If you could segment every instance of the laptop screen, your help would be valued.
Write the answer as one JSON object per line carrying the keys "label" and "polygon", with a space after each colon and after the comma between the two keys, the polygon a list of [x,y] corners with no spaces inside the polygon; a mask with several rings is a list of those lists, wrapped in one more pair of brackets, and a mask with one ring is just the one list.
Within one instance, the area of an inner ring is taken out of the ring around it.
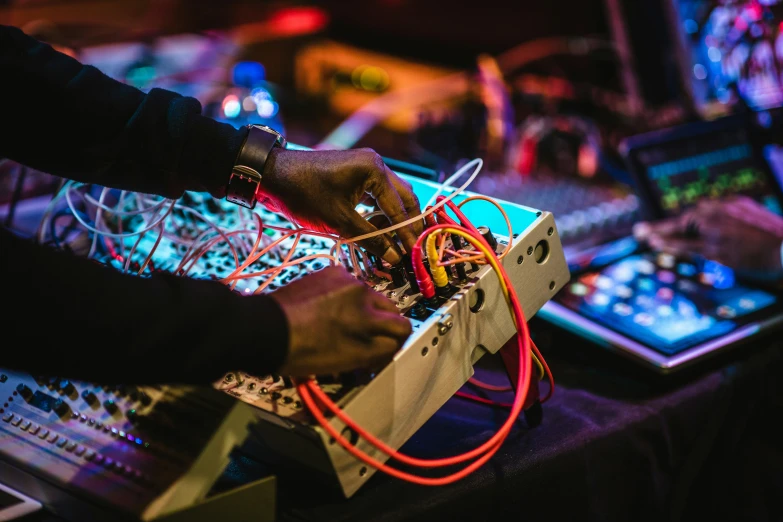
{"label": "laptop screen", "polygon": [[754,145],[750,128],[743,118],[734,117],[712,122],[700,123],[678,127],[635,137],[624,145],[624,153],[637,184],[643,204],[652,219],[675,216],[705,199],[716,199],[738,194],[749,196],[760,202],[776,214],[782,214],[779,186],[768,163]]}
{"label": "laptop screen", "polygon": [[665,216],[676,215],[703,199],[714,199],[736,194],[749,195],[760,201],[777,213],[781,212],[776,193],[767,169],[759,163],[744,129],[730,129],[679,142],[663,144],[640,150],[637,156],[645,169],[652,195]]}

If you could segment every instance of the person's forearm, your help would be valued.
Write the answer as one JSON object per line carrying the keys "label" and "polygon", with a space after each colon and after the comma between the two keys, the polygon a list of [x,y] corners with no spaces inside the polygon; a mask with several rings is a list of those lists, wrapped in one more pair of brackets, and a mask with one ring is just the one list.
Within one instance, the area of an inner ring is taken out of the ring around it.
{"label": "person's forearm", "polygon": [[26,35],[14,27],[0,26],[0,111],[3,137],[0,141],[0,155],[49,173],[91,183],[176,198],[185,190],[205,191],[221,198],[246,132],[202,116],[199,101],[156,88],[148,94],[110,78],[93,67],[85,65]]}
{"label": "person's forearm", "polygon": [[122,274],[110,267],[34,244],[0,229],[0,271],[5,274],[2,297],[5,301],[2,366],[32,373],[105,383],[177,383],[208,384],[228,371],[247,371],[259,375],[275,372],[283,363],[287,353],[288,337],[287,321],[280,307],[268,296],[239,296],[217,282],[181,278],[166,274],[145,278]]}

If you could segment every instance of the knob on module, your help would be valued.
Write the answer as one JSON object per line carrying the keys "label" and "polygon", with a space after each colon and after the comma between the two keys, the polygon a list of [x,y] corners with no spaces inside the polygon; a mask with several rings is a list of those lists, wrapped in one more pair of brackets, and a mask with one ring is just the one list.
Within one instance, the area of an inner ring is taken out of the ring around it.
{"label": "knob on module", "polygon": [[61,399],[58,399],[54,402],[53,407],[54,410],[60,417],[64,417],[70,414],[71,410],[69,404]]}
{"label": "knob on module", "polygon": [[32,389],[28,386],[22,383],[21,383],[15,388],[18,393],[24,400],[29,402],[33,395]]}

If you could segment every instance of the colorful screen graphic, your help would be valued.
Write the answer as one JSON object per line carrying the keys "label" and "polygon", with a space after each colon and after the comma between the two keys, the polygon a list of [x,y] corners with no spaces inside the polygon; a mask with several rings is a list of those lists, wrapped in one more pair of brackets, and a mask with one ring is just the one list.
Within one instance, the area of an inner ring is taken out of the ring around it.
{"label": "colorful screen graphic", "polygon": [[638,152],[638,158],[645,170],[652,197],[659,205],[665,216],[672,216],[704,199],[715,199],[737,194],[748,195],[763,203],[772,211],[780,214],[781,210],[773,180],[766,165],[755,154],[744,129],[733,129],[649,147]]}
{"label": "colorful screen graphic", "polygon": [[715,114],[724,114],[741,99],[754,110],[766,109],[783,105],[783,33],[781,25],[783,18],[783,6],[781,0],[673,0],[677,17],[677,30],[685,43],[685,74],[691,85],[696,103],[708,112]]}

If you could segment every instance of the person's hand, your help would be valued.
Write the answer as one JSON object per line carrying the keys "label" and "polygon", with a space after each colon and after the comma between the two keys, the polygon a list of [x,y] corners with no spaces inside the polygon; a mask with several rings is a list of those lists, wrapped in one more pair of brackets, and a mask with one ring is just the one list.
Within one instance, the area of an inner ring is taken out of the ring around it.
{"label": "person's hand", "polygon": [[757,202],[745,197],[736,197],[731,199],[705,201],[675,218],[652,223],[639,223],[634,228],[634,236],[639,240],[645,242],[653,249],[666,251],[676,255],[697,255],[720,263],[737,270],[755,274],[779,273],[781,269],[781,244],[783,240],[783,218],[771,212]]}
{"label": "person's hand", "polygon": [[330,267],[291,283],[270,294],[282,308],[289,322],[289,352],[279,374],[297,377],[338,373],[358,368],[368,368],[389,361],[412,332],[410,322],[399,314],[395,305],[386,298],[352,276],[342,267]]}
{"label": "person's hand", "polygon": [[[378,154],[369,149],[338,151],[297,151],[277,148],[273,150],[265,164],[261,189],[257,199],[269,208],[282,213],[296,223],[318,231],[338,233],[347,239],[378,230],[355,210],[360,202],[378,206],[390,223],[397,224],[421,213],[420,204],[409,183],[396,176],[384,163]],[[362,247],[392,264],[401,262],[401,251],[387,235],[380,235],[360,243]],[[396,231],[406,251],[411,252],[418,236],[424,229],[420,220]]]}

